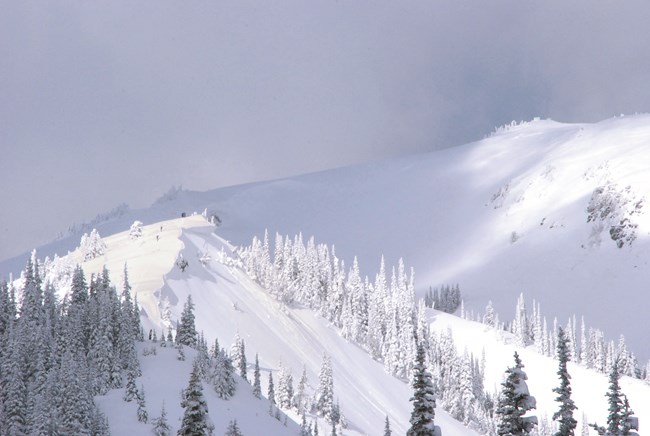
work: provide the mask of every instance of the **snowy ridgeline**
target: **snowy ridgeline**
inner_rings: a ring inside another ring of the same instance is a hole
[[[131,301],[128,277],[125,270],[120,298],[111,286],[106,270],[92,278],[87,287],[80,268],[74,268],[68,290],[57,292],[43,276],[43,265],[33,259],[19,282],[3,285],[0,306],[3,310],[3,363],[26,357],[15,349],[33,350],[46,339],[36,335],[27,340],[16,335],[28,325],[38,326],[45,338],[53,337],[55,346],[37,348],[51,351],[42,358],[44,370],[14,371],[14,382],[27,387],[21,408],[3,396],[3,417],[16,416],[6,425],[33,428],[38,425],[91,426],[100,434],[108,429],[106,420],[92,403],[92,396],[86,395],[85,415],[72,424],[60,417],[68,413],[64,401],[50,412],[51,418],[36,417],[36,403],[45,395],[43,378],[69,380],[58,375],[72,364],[76,374],[85,374],[70,391],[87,390],[95,395],[115,434],[148,434],[153,423],[145,424],[153,413],[145,403],[155,401],[154,410],[160,413],[153,424],[164,427],[161,420],[174,429],[181,427],[185,410],[192,405],[203,411],[202,400],[194,398],[181,400],[180,391],[199,389],[186,383],[191,373],[211,388],[204,391],[204,401],[209,410],[232,410],[237,400],[271,421],[248,428],[242,412],[219,413],[204,422],[212,424],[217,432],[229,427],[232,432],[278,426],[276,434],[315,433],[319,427],[321,432],[336,428],[338,433],[346,433],[345,407],[353,398],[344,396],[342,407],[334,400],[331,365],[326,355],[323,359],[317,388],[309,388],[305,371],[295,391],[290,368],[282,365],[274,387],[272,371],[266,371],[266,388],[263,394],[257,361],[252,374],[248,374],[243,340],[237,335],[229,354],[216,343],[209,352],[203,335],[197,335],[194,326],[193,303],[189,297],[180,316],[175,339],[171,331],[161,332],[160,342],[155,331],[150,332],[150,342],[134,348],[130,343],[142,337],[142,331],[134,326],[140,323],[140,312]],[[341,336],[358,345],[383,364],[387,372],[407,381],[422,379],[421,367],[431,376],[431,388],[437,393],[438,405],[470,428],[489,434],[496,434],[504,419],[504,384],[500,394],[485,387],[485,360],[467,352],[459,353],[450,331],[432,331],[429,324],[431,318],[422,301],[416,306],[413,291],[413,274],[406,275],[403,263],[392,269],[391,280],[387,280],[383,265],[373,282],[361,278],[357,262],[346,272],[344,265],[327,246],[315,244],[312,238],[306,245],[298,238],[277,238],[273,258],[266,238],[238,251],[239,257],[210,256],[206,251],[181,276],[190,277],[214,266],[213,258],[235,270],[240,265],[290,311],[299,307],[309,308],[338,328]],[[166,375],[159,368],[180,368],[185,377],[174,377],[173,388],[157,393],[156,382]],[[516,319],[510,327],[518,341],[531,339],[534,323]],[[536,434],[552,434],[554,427],[542,416]],[[617,375],[629,366],[614,358],[609,373]],[[625,397],[620,394],[622,423],[633,423],[625,415]],[[447,300],[455,300],[455,287],[447,287]],[[79,329],[75,345],[67,344],[75,335],[65,328]],[[65,385],[56,385],[52,392],[66,391]],[[22,417],[6,411],[23,409]],[[134,349],[139,350],[141,357],[133,362]],[[504,326],[495,320],[494,329],[502,330]],[[66,340],[58,338],[59,332],[67,333]],[[553,339],[552,346],[557,348],[560,341]],[[58,302],[56,293],[67,297]],[[31,305],[39,308],[32,316]],[[66,352],[74,362],[67,363]],[[3,370],[2,374],[12,374],[11,370]],[[256,400],[265,394],[268,400]],[[121,418],[130,414],[132,421]]]

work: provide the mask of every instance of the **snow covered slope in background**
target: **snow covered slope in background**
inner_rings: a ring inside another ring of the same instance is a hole
[[[535,121],[503,129],[483,141],[422,155],[285,179],[202,192],[179,192],[145,210],[128,211],[118,218],[96,225],[103,236],[124,230],[137,218],[147,224],[205,209],[218,214],[223,223],[218,233],[235,244],[248,244],[253,235],[261,236],[266,227],[271,233],[315,235],[317,241],[335,245],[340,258],[350,261],[357,254],[363,271],[371,275],[377,270],[382,253],[390,265],[403,256],[407,265],[415,267],[417,290],[449,283],[460,283],[467,310],[482,311],[490,299],[503,319],[511,319],[518,294],[524,292],[528,301],[537,300],[550,322],[555,315],[563,325],[571,314],[584,315],[587,324],[604,330],[611,340],[624,333],[630,349],[645,363],[650,356],[644,320],[650,301],[647,285],[650,281],[650,216],[645,196],[650,190],[650,115],[610,119],[596,124],[569,125],[548,121]],[[39,249],[40,256],[73,249],[78,244],[80,234]],[[25,266],[26,256],[0,264],[0,274],[16,271]],[[610,235],[611,231],[623,247],[619,248]]]

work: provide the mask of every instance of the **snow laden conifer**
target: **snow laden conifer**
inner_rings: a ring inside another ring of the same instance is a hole
[[[536,398],[530,395],[526,384],[527,376],[523,369],[524,366],[521,361],[517,352],[514,353],[515,366],[511,367],[506,370],[506,377],[502,384],[502,389],[500,393],[495,413],[498,418],[498,423],[497,434],[503,436],[527,434],[531,432],[537,423],[537,416],[523,416],[529,411],[536,408]]]
[[[410,400],[413,404],[413,409],[411,415],[410,422],[411,426],[407,432],[407,436],[433,436],[435,431],[435,426],[434,422],[436,402],[434,389],[431,375],[426,368],[425,363],[425,350],[423,344],[418,344],[417,348],[412,386],[414,393]]]
[[[319,385],[316,393],[315,406],[318,413],[326,419],[329,423],[333,423],[334,401],[333,374],[330,357],[326,354],[324,354],[319,376]]]
[[[137,409],[137,417],[139,422],[148,423],[148,413],[146,409],[146,404],[144,387],[142,384],[140,388],[136,393]]]
[[[180,322],[178,326],[176,337],[176,342],[185,346],[194,347],[196,346],[198,337],[195,325],[194,306],[191,294],[189,294],[182,312]]]
[[[93,229],[90,234],[85,234],[81,237],[80,246],[79,248],[84,261],[88,261],[100,256],[104,255],[107,247],[96,229]]]
[[[143,233],[143,229],[142,228],[143,224],[141,221],[135,220],[137,221],[134,221],[129,230],[129,239],[134,240],[136,240],[142,237]]]
[[[236,333],[235,339],[231,347],[230,355],[234,366],[238,370],[241,377],[246,381],[248,381],[247,374],[247,362],[245,352],[245,344],[243,340],[240,336],[238,330]]]
[[[530,328],[524,297],[522,292],[517,301],[515,316],[512,325],[512,332],[515,336],[519,346],[527,346],[530,342]]]
[[[267,397],[272,405],[276,405],[275,392],[273,377],[273,372],[269,370]]]
[[[570,376],[567,369],[567,364],[570,359],[568,344],[569,340],[566,336],[564,330],[558,327],[557,352],[557,356],[559,363],[559,368],[557,373],[560,379],[560,386],[552,390],[557,394],[556,401],[561,404],[559,410],[553,414],[553,420],[558,422],[559,426],[556,436],[573,436],[578,423],[573,416],[573,411],[577,409],[571,397],[572,390],[570,384]]]
[[[255,360],[253,380],[253,395],[257,398],[261,398],[261,388],[260,371],[258,354],[256,352]]]
[[[177,433],[179,436],[213,435],[214,427],[209,417],[207,403],[203,395],[203,389],[198,372],[198,368],[194,364],[190,377],[188,386],[182,393],[182,397],[181,406],[184,410],[181,426]]]
[[[213,359],[210,376],[210,381],[219,398],[228,399],[234,395],[236,387],[236,382],[234,378],[234,369],[230,358],[224,349],[221,349]]]
[[[287,367],[281,364],[281,368],[278,380],[278,387],[276,396],[279,407],[287,409],[291,407],[293,402],[294,393],[293,382],[293,377],[290,368]]]
[[[307,375],[306,371],[306,367],[307,366],[303,365],[303,369],[294,398],[294,405],[298,413],[304,413],[308,406],[308,399],[307,395],[306,390],[308,383]]]
[[[226,431],[225,436],[243,436],[243,435],[237,423],[237,419],[230,421]]]
[[[127,374],[127,382],[124,395],[123,396],[123,400],[127,402],[131,401],[137,397],[137,387],[135,381],[136,375],[134,371],[128,371]]]
[[[152,422],[153,426],[152,430],[155,436],[171,436],[171,429],[168,423],[167,418],[167,413],[165,408],[164,401],[163,402],[160,416],[156,417]]]

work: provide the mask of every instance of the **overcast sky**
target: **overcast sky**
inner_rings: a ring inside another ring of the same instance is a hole
[[[72,223],[88,219],[124,201],[136,208],[148,205],[173,185],[200,190],[438,149],[478,139],[504,123],[538,116],[568,122],[593,122],[622,113],[650,112],[650,3],[646,1],[576,1],[350,0],[69,1],[61,2],[0,0],[0,260],[44,243]]]

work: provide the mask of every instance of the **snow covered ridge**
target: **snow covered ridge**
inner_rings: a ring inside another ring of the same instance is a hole
[[[390,265],[402,257],[419,273],[415,293],[420,296],[429,288],[459,282],[463,288],[466,311],[480,312],[490,299],[499,313],[510,313],[513,302],[521,292],[541,303],[550,317],[565,320],[575,313],[583,313],[588,324],[599,326],[616,337],[622,333],[641,361],[650,360],[650,349],[644,336],[644,308],[650,306],[650,295],[645,290],[650,278],[650,216],[644,203],[650,188],[650,116],[641,115],[611,119],[596,124],[564,124],[542,119],[507,129],[481,141],[427,154],[345,168],[286,179],[199,192],[175,189],[163,200],[144,210],[131,210],[95,226],[101,235],[110,235],[128,228],[136,219],[148,224],[207,209],[223,219],[219,234],[236,245],[244,245],[266,229],[283,234],[309,234],[336,245],[339,257],[347,259],[358,257],[361,269],[375,275],[382,254]],[[66,253],[78,246],[80,234],[37,249],[41,256]],[[28,255],[0,264],[0,275],[21,271]]]
[[[213,233],[214,228],[199,216],[141,227],[142,236],[134,237],[140,231],[132,229],[101,239],[107,246],[103,254],[82,264],[90,270],[103,260],[114,266],[113,276],[119,277],[125,263],[129,265],[131,288],[137,288],[145,328],[160,329],[164,324],[165,306],[172,326],[184,317],[181,309],[191,294],[195,302],[197,328],[211,338],[245,340],[249,363],[255,353],[260,355],[261,383],[268,386],[273,371],[285,386],[290,374],[304,371],[310,396],[316,393],[325,351],[331,359],[334,392],[349,425],[344,434],[380,434],[386,415],[394,432],[402,434],[408,427],[411,390],[408,384],[387,375],[386,365],[373,360],[363,349],[373,342],[358,342],[366,323],[362,308],[365,292],[385,286],[387,298],[372,310],[391,308],[412,314],[411,328],[419,338],[428,338],[427,364],[439,396],[435,422],[448,434],[472,434],[471,430],[452,420],[442,409],[473,427],[489,432],[492,427],[483,423],[504,371],[511,366],[512,351],[518,350],[527,368],[529,392],[538,399],[537,414],[543,424],[557,407],[549,387],[557,385],[556,363],[530,349],[517,346],[514,337],[496,329],[437,312],[414,307],[412,278],[403,266],[397,268],[389,281],[379,273],[374,282],[363,280],[354,261],[348,274],[342,263],[330,261],[332,280],[322,259],[335,258],[331,250],[312,241],[305,245],[300,238],[279,238],[275,246],[280,256],[271,258],[263,247],[270,244],[260,241],[249,249],[237,250]],[[569,365],[576,403],[589,422],[605,423],[607,406],[604,395],[607,389],[604,377],[577,366]],[[124,391],[117,390],[97,399],[115,434],[127,434],[133,428],[149,431],[149,427],[137,423],[136,407],[120,401]],[[158,415],[164,399],[170,423],[182,415],[178,394],[172,389],[152,395],[161,376],[151,377],[146,370],[137,382],[147,394],[148,416]],[[640,381],[623,378],[623,389],[642,424],[649,414],[643,398],[648,398],[650,391]],[[380,343],[389,345],[376,350],[402,355],[405,363],[413,340],[397,337],[393,341],[390,335],[379,335]],[[324,304],[320,317],[302,305],[319,310],[317,302],[322,295],[325,303],[337,301],[326,296],[339,287],[341,307],[333,311],[342,318],[327,321],[334,306]],[[210,413],[232,404],[208,400]],[[256,273],[255,280],[269,281],[271,294],[247,277]],[[300,423],[301,417],[291,408],[282,411],[292,420]],[[189,261],[184,271],[174,265],[180,254]],[[329,428],[324,419],[315,414],[308,419],[321,423],[321,433]],[[158,367],[160,360],[150,354],[139,359]],[[236,414],[224,414],[219,426],[225,428]],[[174,384],[186,387],[190,369],[187,365],[185,376]],[[159,273],[165,277],[161,285],[147,276]],[[145,274],[139,279],[132,271],[132,263]],[[379,316],[367,327],[380,325],[387,320]],[[255,430],[238,420],[246,435]],[[392,317],[401,324],[409,323],[409,317]],[[310,277],[319,279],[313,289],[308,285]],[[410,371],[397,365],[395,371]],[[287,434],[281,425],[277,434]],[[391,287],[405,291],[387,292]],[[156,345],[159,354],[169,356]],[[324,286],[328,292],[316,292]],[[579,422],[587,421],[577,416]]]

